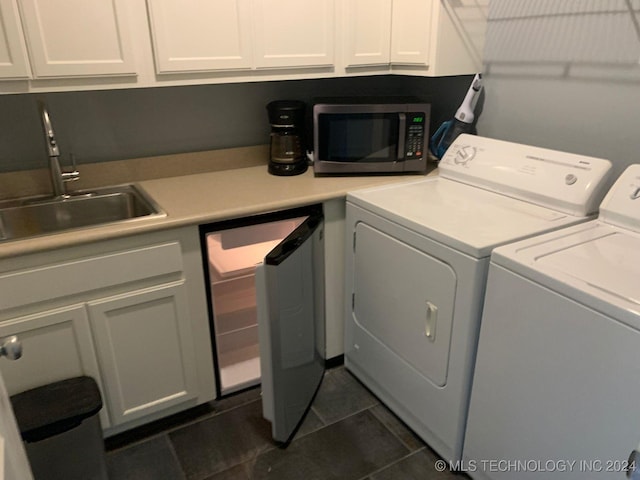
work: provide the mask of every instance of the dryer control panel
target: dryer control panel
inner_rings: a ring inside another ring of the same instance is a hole
[[[629,166],[621,175],[609,191],[601,204],[599,219],[604,222],[632,230],[640,232],[640,164],[635,164]]]
[[[596,213],[608,186],[607,182],[611,169],[611,164],[608,160],[552,150],[473,135],[463,134],[458,136],[443,156],[439,164],[439,170],[441,176],[574,215],[584,216]]]

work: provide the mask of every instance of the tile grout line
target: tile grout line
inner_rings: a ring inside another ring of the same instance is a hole
[[[428,447],[424,446],[414,451],[410,451],[405,455],[386,465],[372,472],[370,472],[366,475],[357,480],[370,480],[371,475],[375,475],[400,462],[426,449]]]
[[[358,410],[354,411],[347,415],[339,418],[330,422],[322,418],[322,416],[314,410],[316,414],[324,424],[322,428],[335,424],[341,421],[361,413],[374,407],[378,405],[377,401],[375,404],[364,407]],[[379,422],[379,419],[374,415],[374,416]]]
[[[261,397],[256,399],[249,400],[224,410],[211,412],[196,419],[193,419],[172,427],[167,428],[161,431],[157,432],[136,440],[134,440],[119,447],[107,450],[107,454],[131,447],[159,437],[166,434],[167,435],[173,432],[181,429],[216,417],[250,404],[257,401],[261,401]]]
[[[175,424],[171,427],[116,449],[108,451],[109,453],[118,451],[154,440],[163,435],[165,442],[169,442],[170,454],[174,462],[178,462],[177,466],[181,480],[204,480],[212,475],[215,477],[231,470],[239,468],[252,479],[251,473],[259,458],[278,448],[272,443],[265,444],[262,450],[254,451],[252,456],[228,465],[222,470],[207,473],[208,476],[202,478],[198,475],[192,478],[188,476],[181,462],[175,445],[171,439],[171,434],[184,428],[206,422],[225,414],[234,412],[241,408],[257,404],[253,402],[262,401],[261,397],[249,399],[245,399],[234,405],[219,411],[214,408],[182,424]],[[386,417],[381,410],[376,413],[376,407],[385,406],[372,392],[358,381],[355,377],[351,377],[371,394],[371,398],[367,401],[368,405],[344,414],[338,418],[329,421],[332,412],[340,412],[340,410],[327,410],[328,416],[321,415],[322,409],[312,404],[308,410],[317,416],[319,423],[315,429],[307,431],[304,435],[295,438],[294,442],[305,439],[312,434],[316,434],[324,429],[361,414],[368,410],[372,420],[384,426],[383,430],[398,442],[398,446],[405,447],[406,453],[399,451],[400,458],[393,459],[385,465],[379,467],[363,476],[358,480],[371,480],[372,476],[380,475],[381,472],[411,457],[429,449],[424,443],[414,445],[409,441],[403,441],[403,431],[391,428],[395,425],[384,421]],[[355,390],[354,394],[358,399],[358,403],[349,403],[349,409],[364,401],[359,392]],[[345,385],[337,385],[339,395]],[[333,392],[328,399],[331,400],[336,392]],[[347,388],[344,394],[353,389]]]
[[[296,437],[292,442],[292,444],[308,436],[347,419],[351,417],[362,413],[373,408],[379,404],[376,398],[376,402],[372,405],[353,412],[332,422],[327,422],[315,409],[313,405],[310,408],[319,418],[323,425],[319,428],[311,431],[299,437]],[[396,463],[425,448],[425,446],[412,452],[404,442],[403,442],[390,430],[384,424],[372,411],[371,415],[387,430],[399,441],[402,446],[406,448],[408,453],[400,458],[363,477],[359,480],[365,480],[370,475],[378,472]],[[229,468],[213,473],[214,475],[225,472],[240,465],[245,465],[251,462],[255,462],[262,455],[277,448],[273,445],[270,445],[270,447],[264,450],[259,452],[254,456],[242,462],[229,466]]]
[[[166,440],[169,445],[170,450],[174,459],[179,467],[182,474],[182,480],[186,480],[187,479],[187,475],[183,468],[182,463],[181,463],[173,443],[169,437],[169,435],[165,432],[164,434],[166,438]]]
[[[390,428],[386,424],[373,410],[376,405],[370,407],[371,413],[385,428],[388,431],[410,452],[412,452],[412,447],[400,437],[400,435]],[[421,450],[423,448],[428,445],[418,436],[406,425],[402,423],[403,427],[412,434],[418,437],[418,438],[424,445],[415,451]],[[389,411],[394,417],[398,418],[395,413],[390,410]],[[384,407],[388,409],[385,404],[379,404]],[[397,419],[401,422],[403,421]]]
[[[207,476],[200,479],[192,479],[195,480],[205,480],[213,476],[216,476],[237,467],[256,461],[260,455],[273,450],[277,448],[275,444],[269,443],[264,450],[260,450],[246,460],[229,465],[228,468],[207,473]],[[263,400],[259,396],[258,398],[244,402],[235,406],[220,412],[214,413],[196,421],[189,423],[168,431],[165,433],[169,433],[180,428],[196,424],[209,419],[232,412],[240,408],[255,402],[260,402]],[[168,437],[169,442],[173,445],[173,441]],[[187,478],[185,473],[185,479]]]
[[[205,480],[213,476],[216,476],[223,473],[235,468],[239,466],[243,466],[249,464],[249,462],[253,462],[255,464],[260,456],[277,448],[273,445],[271,445],[263,451],[255,452],[257,453],[244,461],[231,465],[227,468],[213,472],[208,473],[207,476],[199,480]],[[242,469],[246,472],[248,469]]]
[[[310,409],[315,415],[319,418],[323,425],[324,426],[320,428],[323,428],[328,425],[328,423],[324,417],[316,410],[315,406],[312,405]]]

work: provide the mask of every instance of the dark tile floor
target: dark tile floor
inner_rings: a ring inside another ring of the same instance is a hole
[[[107,458],[110,480],[133,479],[148,480],[247,480],[251,479],[358,480],[424,480],[467,479],[464,475],[436,471],[435,464],[438,456],[432,451],[386,408],[342,366],[327,371],[311,409],[293,440],[286,449],[276,447],[270,437],[270,424],[262,418],[259,387],[254,389],[217,401],[107,440]]]

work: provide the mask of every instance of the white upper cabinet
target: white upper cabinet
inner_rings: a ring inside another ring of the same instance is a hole
[[[136,73],[129,30],[124,12],[126,0],[67,0],[63,2],[47,0],[19,0],[22,19],[34,77],[45,78],[84,76],[133,75]]]
[[[341,29],[343,41],[345,67],[360,67],[375,66],[377,70],[384,65],[393,73],[435,76],[469,74],[480,72],[482,68],[482,54],[489,0],[345,0],[343,7],[344,22]],[[363,71],[359,68],[353,71]]]
[[[376,73],[431,76],[473,74],[482,70],[482,56],[489,0],[116,0],[0,0],[0,80],[0,94],[74,90],[188,85],[217,83],[335,77]]]
[[[333,66],[334,0],[218,0],[211,2],[196,0],[147,0],[151,29],[156,68],[157,74],[228,70]]]
[[[256,68],[321,67],[332,66],[334,61],[334,0],[253,0],[253,33],[255,64]]]
[[[346,0],[344,4],[345,32],[345,59],[346,67],[390,64],[390,48],[391,28],[392,0]]]
[[[26,48],[20,24],[20,20],[17,7],[15,0],[0,0],[0,78],[13,78],[17,79],[30,77],[30,71],[27,56]]]
[[[435,2],[430,0],[393,0],[391,35],[391,54],[390,63],[397,65],[429,65],[430,57],[430,44],[432,33],[432,9]]]
[[[207,2],[199,0],[147,0],[147,4],[152,34],[156,69],[157,74],[170,73],[251,68],[250,0],[219,0]]]

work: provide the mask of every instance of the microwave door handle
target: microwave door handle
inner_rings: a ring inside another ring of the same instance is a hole
[[[397,161],[404,160],[405,156],[405,150],[406,128],[406,113],[399,113],[398,116],[399,120],[398,125],[398,138]]]

